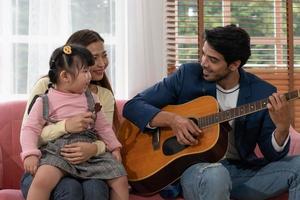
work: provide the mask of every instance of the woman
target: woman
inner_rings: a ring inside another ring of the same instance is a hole
[[[91,52],[95,59],[95,65],[90,69],[92,80],[89,86],[90,90],[99,97],[99,100],[102,106],[102,109],[108,121],[113,124],[113,128],[117,130],[119,126],[118,113],[112,90],[105,71],[108,65],[108,61],[107,54],[104,48],[104,40],[98,33],[92,30],[85,29],[76,32],[71,35],[66,44],[78,44],[86,47]],[[56,200],[87,199],[108,199],[108,188],[104,181],[98,180],[85,180],[79,181],[70,177],[64,177],[58,184],[51,195],[51,199]],[[86,129],[89,124],[93,122],[91,113],[87,112],[79,115],[46,127],[43,130],[41,136],[42,144],[59,137],[67,132],[79,132]],[[86,161],[92,156],[100,154],[105,151],[105,144],[101,141],[97,141],[93,144],[80,142],[67,145],[61,149],[61,153],[64,158],[73,164],[77,164]],[[27,116],[30,105],[35,96],[45,93],[48,89],[49,79],[48,77],[42,77],[35,85],[28,100],[26,112],[24,118],[28,117]],[[21,181],[21,190],[25,198],[32,181],[32,176],[29,174],[25,174]]]

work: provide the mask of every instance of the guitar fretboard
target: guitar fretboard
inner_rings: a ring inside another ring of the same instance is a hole
[[[236,118],[250,114],[267,108],[268,100],[269,102],[268,98],[267,98],[251,103],[245,104],[241,106],[224,111],[223,111],[216,113],[203,117],[197,119],[198,121],[198,125],[200,128],[204,128],[212,125],[217,124],[224,122],[229,121]],[[296,99],[300,97],[300,90],[296,90],[289,92],[284,94],[284,95],[288,101]]]

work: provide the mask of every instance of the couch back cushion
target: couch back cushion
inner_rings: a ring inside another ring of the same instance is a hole
[[[127,100],[116,100],[116,103],[118,112],[118,116],[120,120],[121,123],[124,119],[122,114],[123,112],[123,108]]]
[[[19,188],[20,182],[20,178],[23,172],[23,166],[20,157],[21,148],[19,138],[20,131],[23,115],[25,109],[26,103],[25,101],[13,101],[11,102],[0,103],[0,146],[2,153],[1,158],[2,156],[2,172],[0,172],[0,177],[2,173],[2,180],[0,179],[0,188],[3,189],[9,188],[12,189]]]

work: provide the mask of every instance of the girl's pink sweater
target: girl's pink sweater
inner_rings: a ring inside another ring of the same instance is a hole
[[[51,88],[48,93],[49,103],[49,119],[56,121],[60,121],[88,111],[87,99],[84,93],[82,94],[64,93]],[[43,98],[39,97],[34,104],[29,114],[27,120],[23,124],[21,130],[20,139],[22,150],[21,156],[23,161],[25,157],[31,155],[36,155],[40,157],[41,153],[38,147],[39,138],[43,128],[45,126],[46,122],[43,117],[43,106],[42,99]],[[97,117],[95,123],[95,128],[100,139],[107,145],[107,149],[111,151],[117,148],[121,147],[121,145],[112,129],[111,124],[108,123],[103,113],[101,111],[97,113]],[[100,102],[95,95],[93,95],[95,102]]]

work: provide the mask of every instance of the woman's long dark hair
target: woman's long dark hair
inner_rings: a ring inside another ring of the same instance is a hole
[[[86,47],[91,44],[99,41],[104,43],[104,39],[96,32],[92,30],[87,29],[83,29],[73,33],[69,38],[66,43],[69,44],[78,44]],[[92,83],[108,89],[109,90],[114,94],[110,83],[108,78],[105,72],[103,77],[102,80],[98,81],[93,81]],[[114,105],[113,122],[113,127],[117,134],[117,132],[120,126],[120,122],[117,108],[116,103],[116,101]]]

